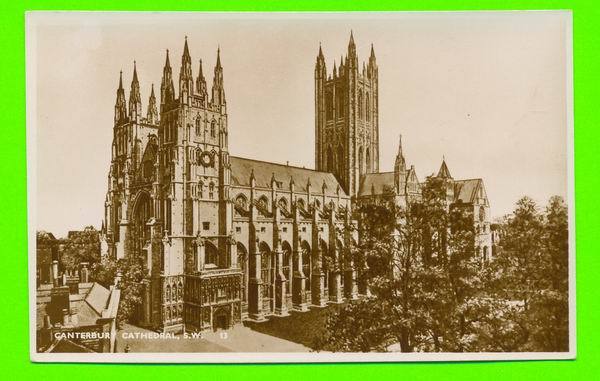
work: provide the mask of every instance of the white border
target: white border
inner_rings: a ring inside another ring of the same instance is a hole
[[[258,18],[281,17],[311,18],[324,14],[335,17],[387,16],[400,13],[445,13],[462,14],[490,12],[492,11],[452,12],[445,11],[425,12],[244,12],[83,12],[67,11],[55,12],[39,11],[27,12],[25,16],[26,84],[26,113],[28,204],[28,234],[29,308],[30,358],[32,362],[111,363],[311,363],[384,362],[412,362],[530,360],[551,360],[574,359],[576,355],[576,329],[575,222],[574,154],[573,83],[572,48],[572,11],[494,11],[494,13],[535,12],[552,12],[566,15],[566,38],[567,146],[567,153],[569,236],[569,352],[461,353],[339,353],[321,352],[301,353],[243,352],[221,353],[100,353],[96,354],[64,353],[37,353],[36,348],[36,220],[37,192],[36,115],[37,99],[35,90],[36,76],[36,23],[40,17],[49,14],[91,14],[108,16],[142,14],[198,15],[199,14],[232,18]]]

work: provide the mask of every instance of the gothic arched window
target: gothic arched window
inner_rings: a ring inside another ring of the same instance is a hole
[[[366,171],[367,173],[371,171],[370,166],[371,161],[370,160],[370,151],[368,147],[366,150],[365,160],[366,162],[365,168],[366,166]]]
[[[333,169],[333,154],[331,146],[329,146],[327,152],[327,169],[328,171],[332,171]]]
[[[236,205],[241,208],[245,210],[247,209],[247,201],[246,197],[242,194],[240,194],[236,197],[235,201]]]
[[[201,119],[199,115],[196,119],[195,124],[195,130],[196,136],[201,136]]]
[[[203,192],[204,190],[203,185],[204,185],[202,181],[199,181],[198,186],[198,196],[199,198],[203,198],[204,197]]]
[[[279,199],[278,204],[279,208],[283,211],[286,211],[287,213],[288,208],[287,204],[287,200],[283,197]]]
[[[358,99],[357,104],[358,102],[358,114],[359,118],[363,118],[363,94],[362,90],[359,90]]]
[[[364,166],[363,155],[363,151],[362,147],[359,148],[358,159],[359,173],[361,176],[364,172]]]
[[[298,209],[299,208],[301,210],[305,210],[305,204],[303,199],[298,199],[296,203]]]
[[[370,101],[369,94],[367,91],[365,98],[365,118],[368,122],[370,119]]]
[[[216,134],[216,121],[213,120],[211,123],[210,130],[210,136],[214,138]]]
[[[209,199],[213,199],[214,197],[214,184],[215,183],[211,182],[209,184]]]
[[[330,121],[333,117],[333,95],[329,90],[325,95],[325,99],[326,119]]]
[[[345,159],[344,161],[344,151],[342,146],[341,143],[338,147],[337,158],[338,172],[338,176],[342,177],[343,172]]]

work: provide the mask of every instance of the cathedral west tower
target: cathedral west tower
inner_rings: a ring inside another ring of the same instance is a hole
[[[361,175],[379,172],[378,84],[378,70],[373,45],[368,62],[359,67],[354,38],[351,34],[346,58],[340,57],[339,68],[334,61],[332,73],[328,75],[323,54],[320,46],[315,67],[315,169],[333,173],[349,195],[354,196],[358,193]]]

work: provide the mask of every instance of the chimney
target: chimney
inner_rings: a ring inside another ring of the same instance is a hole
[[[52,282],[54,287],[57,287],[58,285],[58,262],[57,260],[53,260],[52,263]]]

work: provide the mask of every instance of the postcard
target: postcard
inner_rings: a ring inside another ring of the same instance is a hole
[[[175,362],[202,363],[425,361],[540,359],[570,359],[576,357],[571,14],[565,11],[509,12],[189,13],[177,12],[29,12],[26,21],[30,330],[31,360],[42,362]]]

